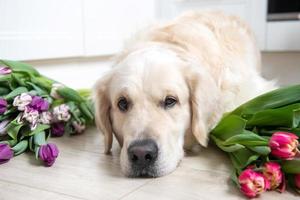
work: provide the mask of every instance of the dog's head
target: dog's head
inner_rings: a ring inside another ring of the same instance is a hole
[[[185,141],[192,137],[198,141],[201,145],[206,146],[208,139],[208,129],[207,124],[211,113],[216,105],[216,85],[211,76],[201,67],[181,58],[174,52],[164,48],[153,47],[134,51],[126,56],[113,68],[111,72],[98,81],[95,87],[96,124],[104,134],[105,138],[105,151],[108,153],[112,147],[113,133],[122,147],[121,152],[121,167],[125,175],[134,177],[139,176],[148,176],[155,177],[164,175],[174,170],[182,158],[184,154],[183,148]]]

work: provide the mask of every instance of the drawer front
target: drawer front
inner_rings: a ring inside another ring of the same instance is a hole
[[[283,21],[281,22],[268,22],[267,25],[267,32],[266,36],[267,42],[267,50],[270,51],[299,51],[300,49],[300,21]]]

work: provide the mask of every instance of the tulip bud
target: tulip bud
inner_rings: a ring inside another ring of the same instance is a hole
[[[275,132],[270,139],[269,144],[269,145],[271,149],[271,154],[276,157],[283,159],[289,160],[294,158],[299,152],[298,147],[298,138],[295,134],[286,132]]]
[[[0,122],[0,136],[6,135],[8,133],[6,132],[7,126],[7,125],[11,122],[8,120],[2,120],[4,121]]]
[[[5,99],[1,98],[0,99],[0,115],[4,114],[6,112],[7,108],[7,101]]]
[[[79,133],[83,133],[86,128],[85,124],[78,123],[77,121],[73,121],[72,124],[72,125],[74,128],[76,133],[81,134]]]
[[[283,179],[283,174],[281,170],[281,166],[278,163],[274,162],[266,162],[263,169],[263,175],[267,178],[270,183],[270,189],[274,190],[275,189],[282,183]]]
[[[0,66],[0,75],[4,75],[9,74],[13,71],[8,67],[6,67]]]
[[[65,86],[59,83],[54,83],[53,85],[52,83],[51,93],[50,91],[50,96],[54,98],[55,99],[62,99],[62,98],[57,92],[58,89],[61,88],[65,87]]]
[[[32,100],[32,97],[27,93],[23,93],[20,95],[15,97],[13,102],[13,106],[18,107],[19,112],[20,111],[24,111],[26,106],[30,104]]]
[[[63,135],[65,131],[65,124],[62,122],[56,122],[58,123],[53,123],[51,126],[51,136],[54,136],[59,137]]]
[[[59,121],[63,121],[67,122],[70,118],[71,116],[69,112],[69,106],[65,104],[60,104],[62,105],[57,106],[53,109],[53,113],[55,120]]]
[[[13,156],[14,155],[13,151],[9,146],[8,144],[0,143],[0,164],[2,164],[9,161]]]
[[[45,166],[49,167],[53,165],[59,153],[59,151],[56,145],[52,143],[50,143],[40,146],[38,154],[39,154],[39,158],[43,161]]]
[[[240,174],[239,178],[238,182],[239,181],[241,191],[248,197],[253,198],[251,197],[255,197],[265,191],[270,188],[270,184],[268,180],[264,177],[264,175],[258,172],[256,172],[251,169],[246,169]]]

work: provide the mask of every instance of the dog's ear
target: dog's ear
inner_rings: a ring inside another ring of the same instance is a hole
[[[214,116],[217,111],[218,103],[218,91],[217,87],[216,82],[209,73],[202,69],[198,66],[188,66],[188,68],[185,72],[186,76],[186,80],[188,84],[190,96],[190,102],[192,115],[191,122],[191,131],[195,138],[201,145],[206,147],[208,143],[209,137],[209,132],[212,127],[213,121]]]
[[[105,153],[110,153],[112,147],[113,137],[113,131],[110,116],[111,103],[109,99],[108,89],[107,87],[109,84],[111,80],[112,76],[111,74],[107,74],[96,83],[94,87],[93,94],[95,109],[95,122],[98,129],[104,134],[105,144]]]

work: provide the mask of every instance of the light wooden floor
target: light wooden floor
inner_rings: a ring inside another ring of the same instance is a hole
[[[185,157],[177,170],[167,176],[153,179],[149,178],[127,178],[122,175],[120,171],[119,158],[119,149],[116,144],[113,150],[113,154],[109,156],[103,154],[103,137],[97,132],[95,128],[90,128],[85,134],[77,136],[65,136],[61,138],[50,139],[57,144],[60,150],[60,154],[56,162],[53,167],[47,168],[40,165],[33,158],[34,154],[28,153],[24,154],[15,158],[8,163],[0,166],[0,200],[24,200],[47,199],[51,200],[64,199],[78,199],[105,200],[122,199],[126,200],[133,199],[151,199],[155,200],[160,199],[172,200],[187,199],[241,199],[243,198],[235,187],[229,180],[230,170],[230,165],[227,158],[222,153],[212,146],[204,150],[198,155],[189,156]],[[263,195],[263,199],[300,199],[292,193],[279,194],[275,192],[268,192]]]
[[[80,136],[76,136],[50,139],[57,144],[60,150],[60,154],[56,162],[53,167],[47,168],[40,165],[35,161],[31,153],[27,153],[14,158],[10,162],[0,166],[0,200],[42,200],[46,199],[53,200],[70,199],[112,200],[116,199],[133,200],[147,200],[151,199],[156,200],[181,200],[197,199],[226,200],[245,199],[238,190],[229,180],[231,166],[226,156],[211,145],[208,149],[203,149],[200,155],[186,156],[176,171],[164,177],[152,179],[136,178],[138,179],[127,178],[122,175],[120,171],[119,158],[119,148],[115,144],[112,156],[103,155],[103,136],[97,132],[95,128],[90,128],[87,132]],[[101,62],[97,60],[80,61],[74,60],[70,61],[54,63],[44,62],[35,62],[34,65],[40,67],[39,70],[46,75],[74,87],[90,87],[99,76],[110,67],[110,62]],[[294,193],[288,192],[281,194],[274,192],[267,192],[259,199],[284,199],[288,200],[299,199]]]

